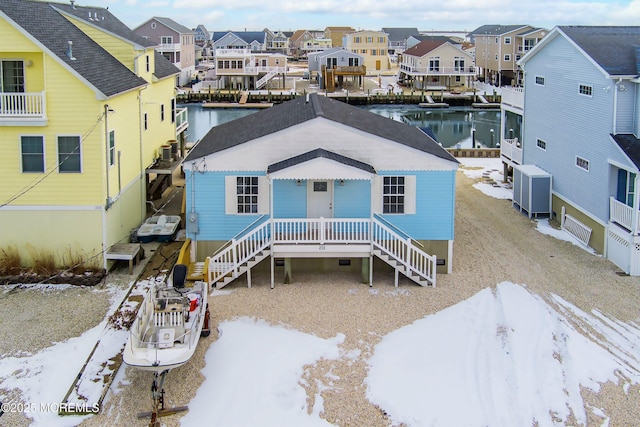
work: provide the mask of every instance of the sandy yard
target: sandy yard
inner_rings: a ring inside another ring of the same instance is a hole
[[[366,284],[361,284],[359,275],[329,275],[321,277],[293,273],[294,284],[276,284],[275,289],[269,289],[269,277],[254,275],[252,289],[247,289],[243,278],[225,288],[234,292],[210,298],[214,331],[218,322],[245,316],[260,318],[274,324],[284,324],[301,331],[327,339],[341,333],[347,336],[342,346],[346,350],[361,350],[358,360],[321,361],[309,370],[307,391],[311,402],[317,391],[313,378],[321,378],[330,371],[337,378],[334,387],[323,392],[324,418],[335,425],[352,426],[388,426],[390,422],[383,412],[367,400],[364,380],[367,374],[367,361],[376,345],[385,334],[471,297],[481,290],[504,281],[525,285],[536,294],[548,299],[552,292],[588,312],[595,308],[622,321],[639,321],[640,279],[619,275],[615,265],[572,244],[540,233],[534,223],[511,206],[511,201],[492,198],[473,188],[471,180],[459,171],[457,184],[456,227],[453,274],[439,274],[437,288],[422,288],[405,279],[397,291],[393,287],[393,275],[374,274],[374,295]],[[49,342],[70,338],[95,325],[103,318],[108,304],[108,293],[91,293],[91,300],[86,299],[89,290],[63,290],[60,295],[47,295],[47,307],[44,311],[44,298],[37,293],[30,293],[30,309],[26,309],[17,303],[26,296],[19,293],[5,294],[0,300],[0,309],[5,320],[0,327],[0,354],[19,351],[33,351],[50,344],[42,343],[42,335],[50,337]],[[124,379],[113,385],[103,412],[84,421],[81,426],[144,426],[147,422],[136,418],[137,412],[149,410],[151,374],[124,367]],[[602,407],[609,417],[611,426],[637,426],[640,411],[639,385],[634,385],[625,393],[619,385],[607,384],[599,394],[583,392],[585,402]],[[171,372],[165,385],[168,406],[188,404],[204,379],[201,372],[207,347],[216,341],[216,332],[202,339],[194,357],[188,364]],[[30,423],[24,416],[5,417],[0,420],[1,425],[22,426]],[[161,418],[166,426],[179,426],[181,414]],[[77,308],[70,315],[58,316],[68,303]],[[590,425],[600,425],[602,420],[589,413]]]

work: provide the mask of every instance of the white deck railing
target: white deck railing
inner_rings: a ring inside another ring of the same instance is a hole
[[[522,110],[524,107],[524,93],[523,88],[519,87],[502,87],[501,90],[501,102],[509,105],[515,108]]]
[[[500,148],[501,156],[517,164],[522,164],[523,154],[523,150],[521,144],[517,137],[512,139],[503,139]]]
[[[274,243],[291,243],[295,244],[304,243],[326,244],[327,243],[369,243],[370,219],[347,219],[325,218],[302,218],[298,219],[272,219],[273,226],[272,233]]]
[[[187,108],[180,108],[176,109],[176,117],[175,121],[176,125],[176,134],[178,134],[182,132],[186,129],[187,129],[189,125],[188,118],[188,112]]]
[[[46,118],[45,105],[45,91],[38,93],[0,93],[0,118]]]
[[[368,244],[402,264],[404,274],[412,276],[417,275],[435,287],[436,275],[436,256],[427,254],[412,243],[412,239],[402,236],[375,218],[355,218],[351,219],[325,218],[300,218],[296,219],[271,219],[261,223],[240,238],[231,240],[225,247],[210,258],[207,279],[211,285],[226,276],[238,277],[242,272],[238,269],[273,244]]]
[[[610,197],[610,221],[614,222],[622,226],[631,232],[631,234],[637,234],[640,229],[640,215],[634,215],[634,209],[631,207],[617,200],[613,197]],[[635,227],[633,226],[635,221]]]
[[[453,66],[446,66],[434,67],[424,66],[420,67],[416,66],[412,66],[405,64],[400,64],[400,70],[408,74],[419,75],[432,75],[436,76],[455,75],[474,75],[478,74],[476,66],[461,66],[457,67]]]

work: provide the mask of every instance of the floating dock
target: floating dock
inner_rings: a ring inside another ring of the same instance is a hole
[[[267,108],[272,107],[275,103],[246,103],[248,102],[242,103],[220,102],[206,102],[202,103],[202,108],[254,108],[252,109],[261,108]]]

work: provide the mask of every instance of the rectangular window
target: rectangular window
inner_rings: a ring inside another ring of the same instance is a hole
[[[369,36],[367,37],[366,38],[366,42],[370,44],[373,43],[373,37]]]
[[[148,128],[148,114],[146,113],[144,113],[144,120],[143,127],[144,125],[144,130],[147,130]]]
[[[258,213],[258,177],[254,176],[255,177],[236,177],[236,184],[237,208],[237,213]]]
[[[44,173],[44,136],[21,136],[22,171],[25,172]]]
[[[535,83],[538,85],[544,86],[545,84],[545,78],[541,76],[536,76],[535,79]]]
[[[588,97],[592,96],[592,86],[588,85],[580,85],[579,88],[579,92],[581,95],[590,96]]]
[[[432,72],[439,72],[440,65],[439,58],[440,57],[436,58],[429,59],[429,71]]]
[[[546,142],[542,140],[538,139],[537,140],[537,147],[545,151],[546,151]]]
[[[404,214],[405,198],[405,178],[401,176],[385,176],[383,179],[383,213],[396,214]]]
[[[509,54],[505,54],[504,57],[504,61],[507,62],[511,60],[511,55]]]
[[[460,58],[454,58],[454,71],[457,72],[462,72],[464,71],[465,63],[464,59]]]
[[[161,121],[164,121],[165,117],[165,111],[164,104],[161,104],[160,109],[160,115]]]
[[[113,130],[109,132],[109,166],[114,166],[115,164],[115,131]]]
[[[636,174],[622,169],[618,169],[618,176],[617,189],[616,200],[625,204],[630,207],[633,207],[634,205],[635,184]]]
[[[511,43],[511,37],[505,37],[504,40],[504,44],[506,45],[510,45]]]
[[[148,55],[146,55],[146,72],[150,72],[150,56]]]
[[[584,171],[589,171],[589,161],[585,159],[580,157],[576,157],[576,166],[580,168],[586,170]]]
[[[161,44],[173,44],[173,37],[171,36],[161,36]]]
[[[80,137],[76,136],[58,136],[58,167],[60,173],[77,173],[81,172],[81,168]]]
[[[495,37],[495,44],[499,44],[499,38],[497,37]]]
[[[355,36],[357,37],[354,37],[354,43],[360,43],[360,39],[361,40],[359,36]]]
[[[24,62],[20,60],[2,60],[0,63],[0,92],[9,93],[24,93],[25,91]]]

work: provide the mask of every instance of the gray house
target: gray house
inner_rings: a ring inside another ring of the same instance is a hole
[[[311,79],[317,79],[319,85],[321,89],[325,89],[329,92],[333,92],[336,87],[342,87],[350,85],[358,87],[362,86],[362,80],[366,74],[366,69],[363,56],[347,50],[343,48],[333,48],[308,54],[308,66],[309,74]]]
[[[631,275],[640,275],[640,196],[639,189],[640,147],[640,27],[609,27],[561,26],[555,28],[531,50],[519,63],[525,71],[523,130],[523,164],[535,165],[552,175],[551,202],[552,216],[558,219],[564,226]]]
[[[147,39],[156,44],[156,50],[178,68],[181,70],[179,78],[179,85],[184,85],[191,81],[196,72],[195,36],[194,31],[180,24],[169,18],[163,17],[153,17],[132,30],[137,34]]]

